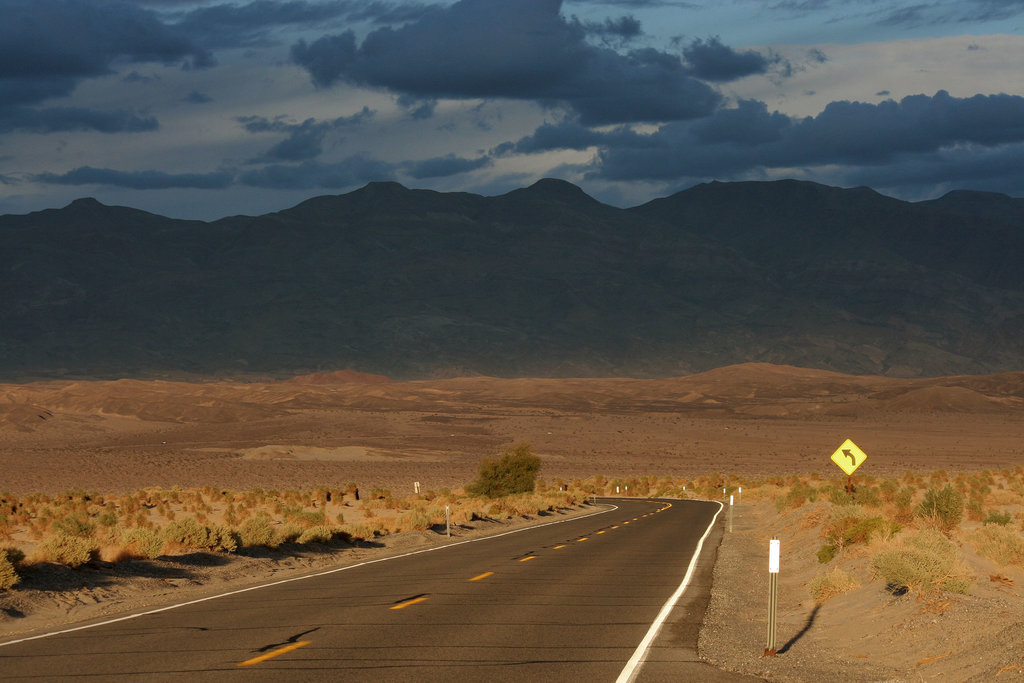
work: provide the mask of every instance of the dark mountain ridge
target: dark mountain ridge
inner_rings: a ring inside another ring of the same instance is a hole
[[[862,373],[904,375],[974,374],[1024,368],[1024,201],[987,193],[956,192],[931,202],[907,203],[864,188],[841,189],[797,181],[705,184],[628,210],[604,205],[568,182],[548,179],[498,197],[408,189],[396,183],[373,183],[348,194],[312,198],[282,212],[205,222],[176,220],[83,198],[62,209],[0,218],[0,379],[72,376],[276,375],[348,367],[403,378],[469,373],[509,376],[678,375],[750,360]]]

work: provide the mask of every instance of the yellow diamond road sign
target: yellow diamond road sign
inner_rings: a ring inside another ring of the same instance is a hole
[[[848,475],[852,475],[857,468],[867,459],[867,455],[848,438],[831,456],[831,460],[843,470]]]

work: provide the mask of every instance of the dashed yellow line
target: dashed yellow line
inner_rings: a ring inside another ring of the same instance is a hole
[[[577,538],[577,542],[580,542],[588,540],[589,537],[582,537],[578,539]]]
[[[495,572],[485,572],[469,579],[469,581],[478,581],[492,576]]]
[[[606,533],[606,530],[600,530],[596,532],[598,535]]]
[[[303,647],[308,645],[313,641],[300,641],[239,663],[236,666],[251,666]]]
[[[554,547],[553,549],[561,549],[567,547],[565,546],[567,545],[564,544],[555,546]]]
[[[533,555],[529,556],[527,556],[520,559],[519,561],[521,562],[525,562],[531,560],[536,559],[537,556]]]
[[[402,602],[392,606],[388,609],[395,610],[403,609],[409,606],[428,600],[429,598],[425,596],[421,596],[419,597],[413,598]]]
[[[616,529],[619,528],[619,525],[614,525],[610,528],[612,529]]]

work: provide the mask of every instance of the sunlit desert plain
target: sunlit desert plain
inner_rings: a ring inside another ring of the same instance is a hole
[[[239,525],[261,505],[276,505],[278,524],[312,515],[335,530],[363,527],[363,536],[392,532],[385,545],[442,542],[430,521],[410,527],[406,514],[437,514],[437,502],[452,500],[476,476],[481,460],[525,443],[540,457],[544,491],[573,488],[559,514],[569,514],[589,493],[615,494],[615,481],[646,481],[648,494],[719,498],[720,485],[740,499],[718,550],[713,596],[701,636],[701,656],[724,668],[781,680],[805,680],[842,669],[847,681],[914,675],[981,681],[1024,673],[1020,587],[1024,581],[1024,373],[916,379],[858,376],[764,364],[745,364],[689,376],[663,379],[501,379],[481,377],[400,382],[347,370],[271,381],[56,381],[0,385],[0,492],[22,504],[38,493],[91,509],[130,507],[154,508],[144,525],[163,527],[194,513],[205,524]],[[299,556],[249,553],[180,587],[133,576],[130,563],[102,555],[85,570],[48,569],[37,561],[16,591],[0,592],[0,621],[11,633],[165,598],[165,591],[200,591],[274,572],[348,560],[369,549],[300,551]],[[780,657],[764,659],[765,545],[771,535],[783,538],[786,567],[780,586]],[[937,575],[895,586],[881,560],[909,558],[926,542],[951,563]],[[829,457],[849,437],[869,456],[854,476],[854,497],[844,494],[847,480]],[[951,528],[924,506],[940,490],[962,493],[960,516]],[[505,515],[505,509],[483,507],[478,514],[460,507],[458,523]],[[165,536],[152,561],[175,562]],[[120,581],[96,586],[95,573],[120,572]],[[486,533],[485,523],[462,525],[458,533]],[[12,540],[30,540],[31,522]],[[418,536],[392,533],[409,528],[423,529]]]

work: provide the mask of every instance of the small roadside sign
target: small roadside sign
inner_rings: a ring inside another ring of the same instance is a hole
[[[850,439],[846,439],[842,445],[832,454],[831,460],[844,471],[847,475],[852,476],[855,470],[867,459],[867,455]]]

